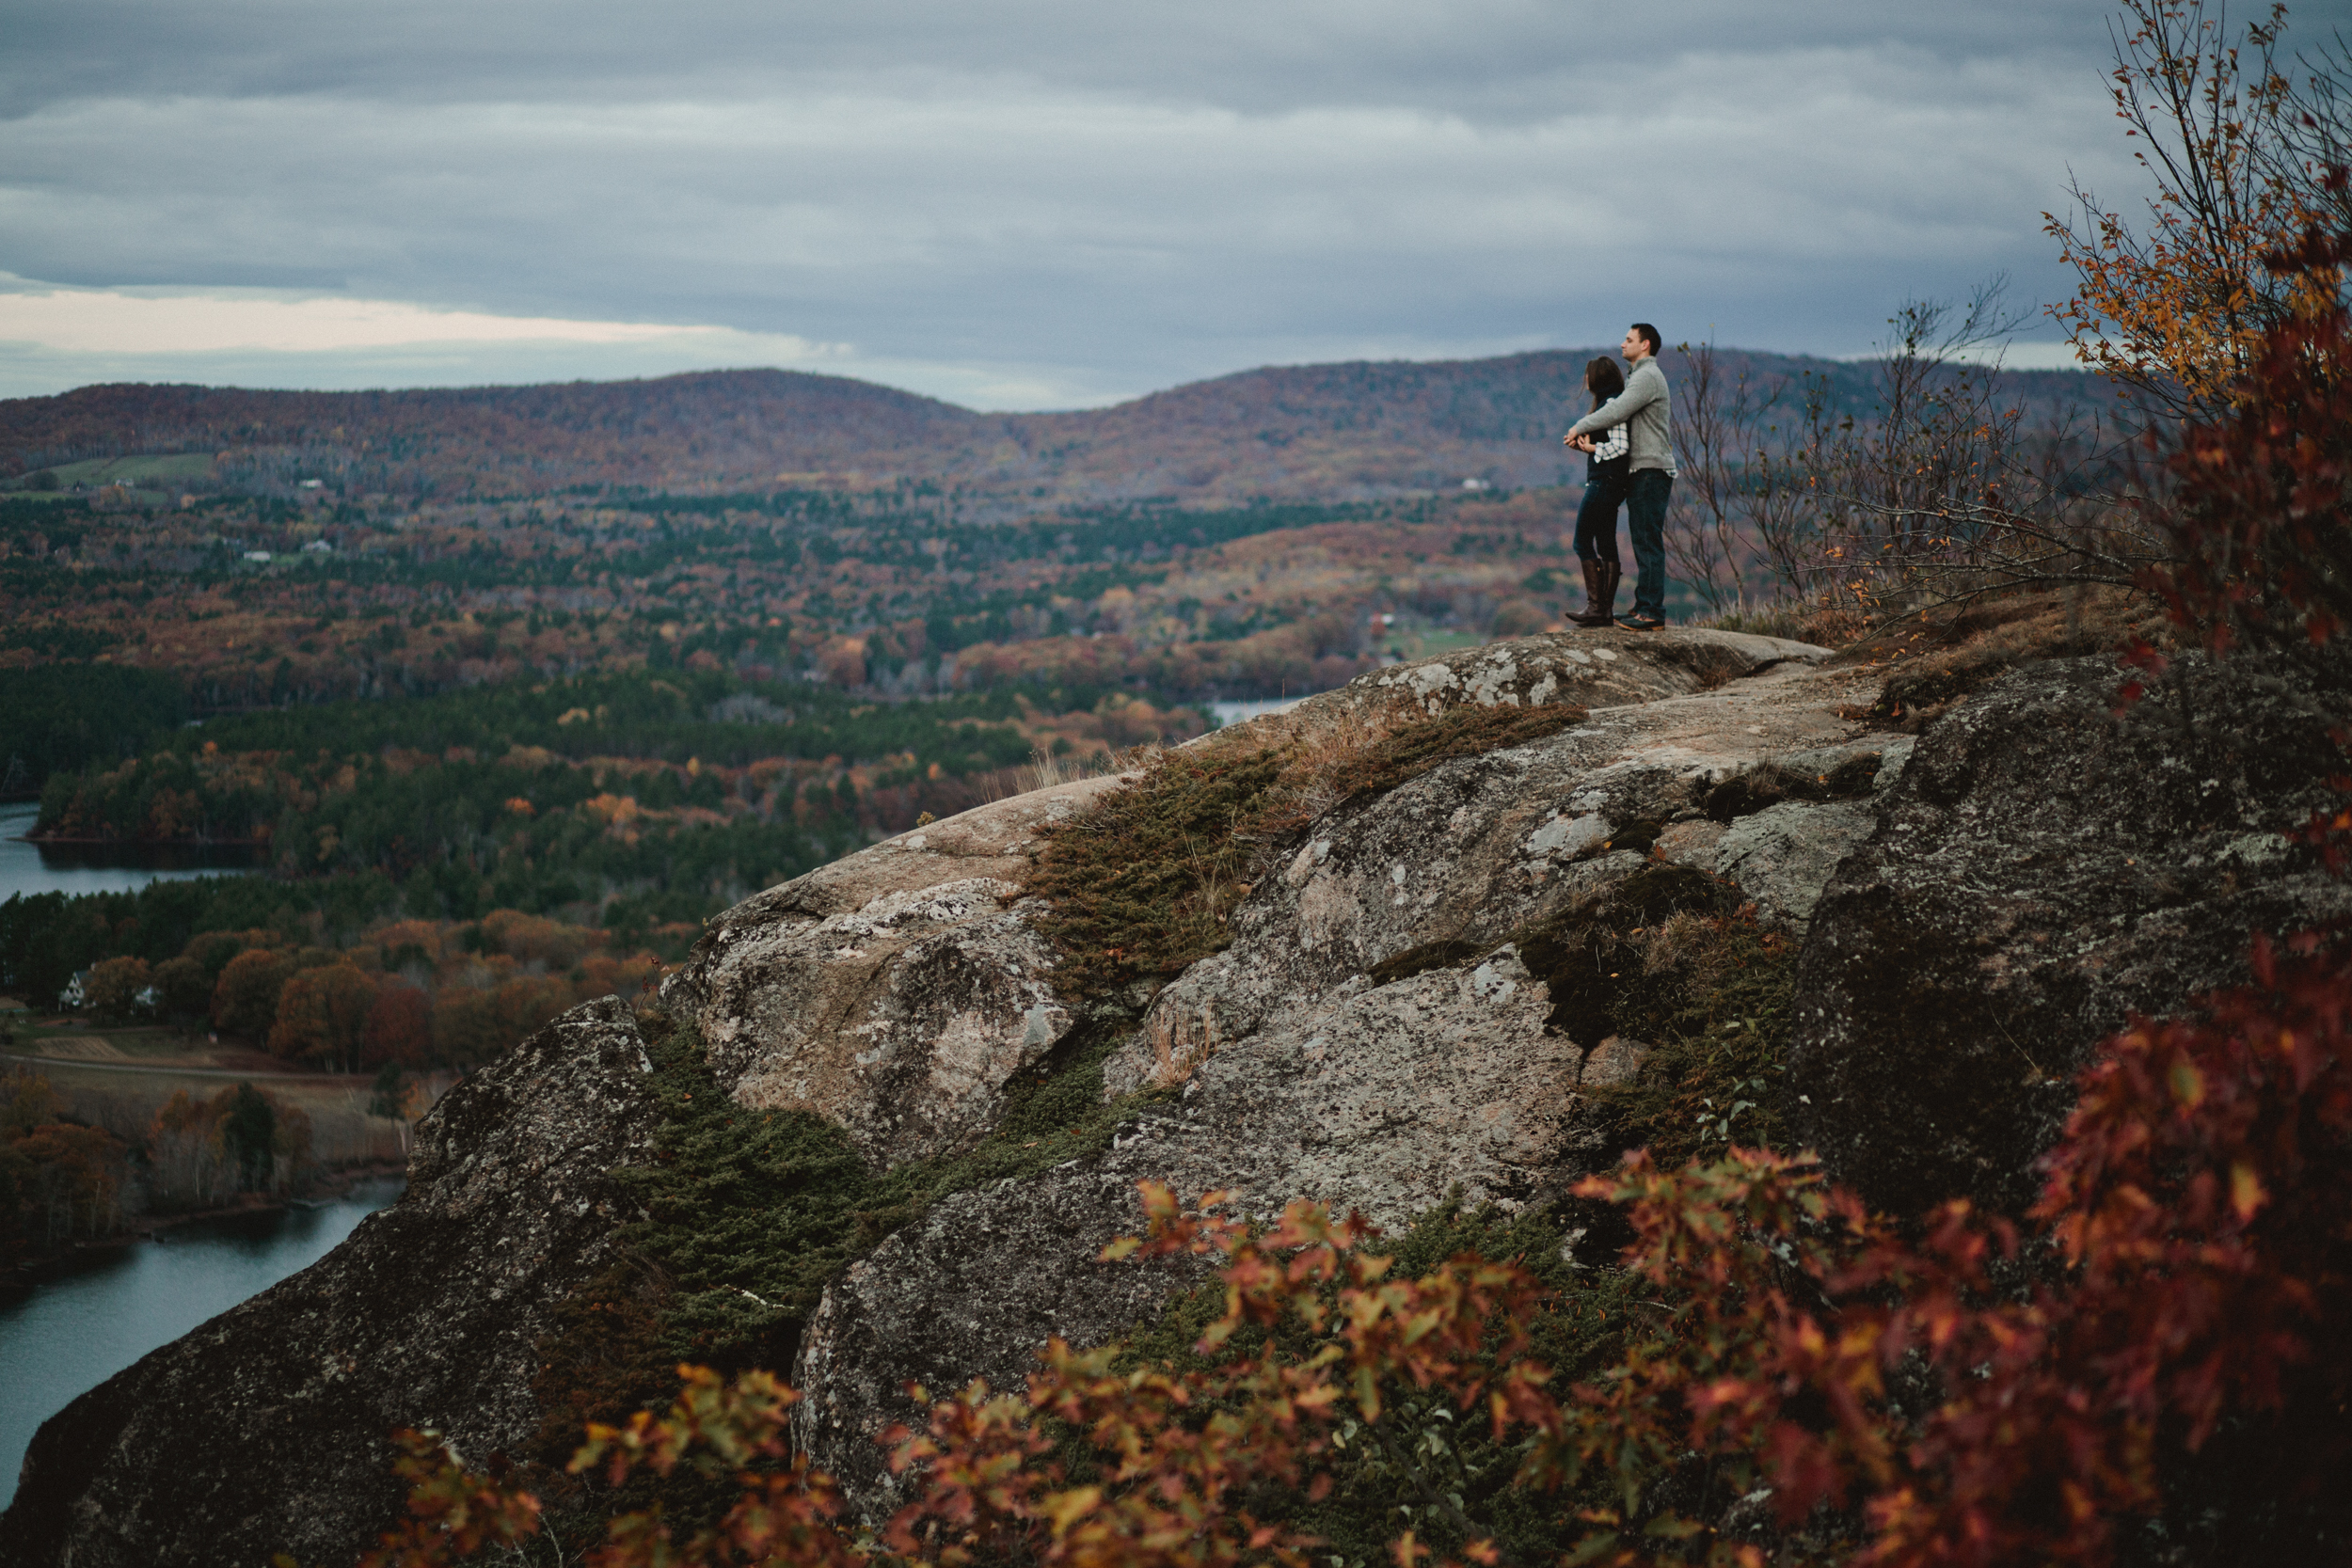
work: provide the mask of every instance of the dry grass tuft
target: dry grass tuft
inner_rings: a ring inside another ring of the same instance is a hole
[[[1164,752],[1157,742],[1148,742],[1122,750],[1096,750],[1057,753],[1041,746],[1033,750],[1029,763],[1003,771],[989,797],[990,801],[1011,798],[1083,779],[1148,768]]]
[[[1458,707],[1433,719],[1421,719],[1386,733],[1359,736],[1335,731],[1301,736],[1284,751],[1279,796],[1255,828],[1263,836],[1278,836],[1307,824],[1346,800],[1388,792],[1451,759],[1486,753],[1540,739],[1586,721],[1587,709],[1564,703],[1534,706]]]
[[[2171,641],[2162,615],[2138,595],[2112,588],[2091,587],[2032,591],[1982,598],[1962,609],[1933,611],[1888,626],[1845,649],[1836,662],[1885,670],[1887,678],[1876,702],[1852,716],[1916,733],[1964,698],[2014,668],[2038,661],[2115,652],[2137,637],[2164,647]]]
[[[1618,1023],[1650,1047],[1637,1074],[1627,1083],[1593,1091],[1598,1112],[1616,1148],[1645,1147],[1670,1167],[1737,1144],[1786,1148],[1781,1084],[1793,1012],[1794,944],[1757,927],[1749,907],[1731,912],[1700,909],[1677,910],[1661,922],[1629,934],[1617,959],[1623,990],[1613,998]]]
[[[1282,749],[1223,752],[1195,749],[1125,753],[1115,764],[1138,776],[1048,833],[1026,887],[1052,907],[1040,925],[1062,956],[1056,989],[1074,1002],[1137,1009],[1159,985],[1231,942],[1227,922],[1274,847],[1339,803],[1394,788],[1452,758],[1475,755],[1541,738],[1583,721],[1587,711],[1565,704],[1533,707],[1462,708],[1384,734],[1353,736],[1335,728],[1297,734]]]
[[[1533,706],[1459,707],[1436,718],[1411,723],[1371,743],[1349,762],[1344,793],[1349,797],[1384,793],[1450,759],[1482,754],[1540,739],[1586,721],[1587,709],[1565,703]]]
[[[1870,633],[1876,623],[1869,607],[1848,594],[1830,593],[1814,602],[1785,600],[1741,609],[1692,623],[1696,627],[1774,637],[1834,649],[1843,648]]]

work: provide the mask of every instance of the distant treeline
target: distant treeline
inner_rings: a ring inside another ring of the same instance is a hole
[[[374,752],[389,746],[438,753],[453,747],[501,754],[515,747],[540,747],[568,759],[599,756],[741,766],[761,757],[837,758],[849,763],[903,755],[958,777],[1020,762],[1028,745],[1003,726],[1029,698],[1089,706],[1101,692],[998,690],[914,703],[877,704],[814,683],[757,686],[728,672],[686,670],[667,661],[665,668],[530,685],[511,683],[425,697],[342,702],[223,716],[189,728],[190,698],[178,679],[160,672],[128,666],[66,663],[0,671],[0,774],[8,795],[33,794],[56,775],[102,769],[153,751],[194,756],[205,752]],[[244,838],[242,829],[207,835]]]
[[[558,843],[533,849],[531,823],[520,821],[484,853],[448,855],[418,866],[404,879],[373,867],[301,877],[257,873],[158,881],[135,891],[70,896],[61,893],[18,895],[0,903],[0,990],[43,1008],[56,1006],[75,979],[110,960],[134,958],[160,969],[212,933],[264,933],[278,946],[339,954],[368,945],[373,935],[407,919],[457,927],[498,915],[548,919],[566,912],[598,923],[597,936],[619,954],[644,951],[675,961],[699,933],[702,920],[762,886],[821,864],[864,837],[838,826],[826,832],[743,821],[712,827],[656,823],[628,843],[567,832],[572,818],[558,816]]]
[[[263,873],[153,884],[135,894],[18,898],[0,906],[0,985],[48,1006],[76,974],[108,958],[164,964],[207,932],[275,930],[287,942],[341,951],[390,921],[477,922],[501,910],[603,932],[620,952],[642,947],[675,958],[710,913],[931,814],[946,816],[1006,791],[1035,743],[1013,722],[1025,707],[1009,691],[900,704],[859,703],[818,686],[753,686],[724,673],[672,671],[475,689],[434,698],[344,703],[218,719],[192,730],[160,725],[157,743],[123,763],[105,757],[51,776],[35,832],[62,841],[139,847],[230,842],[256,845]],[[98,665],[41,673],[78,679],[135,673]],[[1124,743],[1113,711],[1086,732]],[[1157,711],[1139,705],[1121,711],[1156,722]]]
[[[97,958],[66,983],[60,998],[103,1022],[211,1028],[263,1048],[282,1059],[337,1072],[474,1068],[512,1048],[534,1029],[580,1002],[612,995],[635,996],[662,973],[661,959],[648,951],[618,949],[605,933],[502,909],[477,922],[395,921],[374,927],[365,941],[332,948],[276,927],[199,931],[176,955],[157,961],[135,954]]]
[[[494,756],[516,747],[538,747],[566,759],[611,757],[741,766],[763,757],[835,758],[852,764],[905,755],[959,775],[1023,760],[1028,748],[1005,723],[1022,712],[1021,692],[1004,690],[904,703],[866,702],[816,683],[755,683],[726,671],[635,671],[530,684],[511,682],[427,697],[338,703],[221,717],[169,737],[167,749],[193,755],[211,746],[223,752],[376,752],[388,747],[436,753],[457,747]]]
[[[0,671],[0,796],[19,796],[36,790],[53,774],[112,765],[159,743],[184,722],[190,712],[186,691],[179,679],[158,672],[117,665],[66,663]]]

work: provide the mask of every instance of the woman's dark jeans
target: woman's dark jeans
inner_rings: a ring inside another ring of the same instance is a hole
[[[1639,469],[1630,475],[1627,489],[1628,528],[1638,568],[1632,612],[1633,617],[1662,621],[1666,569],[1663,532],[1674,477],[1661,469]]]
[[[1618,472],[1589,477],[1576,519],[1574,545],[1576,555],[1582,560],[1601,560],[1616,565],[1619,562],[1616,514],[1625,495],[1625,474]]]

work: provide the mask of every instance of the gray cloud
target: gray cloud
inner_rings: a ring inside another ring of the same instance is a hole
[[[794,6],[77,4],[40,0],[0,61],[0,270],[56,282],[282,286],[514,314],[708,325],[850,345],[838,369],[993,404],[1097,401],[1258,363],[1353,356],[1433,356],[1613,340],[1635,313],[1681,335],[1794,351],[1860,352],[1906,293],[1955,292],[2005,268],[2030,302],[2065,290],[2038,214],[2058,204],[2070,166],[2109,189],[2134,182],[2100,88],[2107,37],[2097,7],[1683,4],[1676,6],[1205,4],[1152,8],[1075,4]]]
[[[1196,0],[1183,7],[1107,7],[1083,0],[1004,0],[985,6],[884,0],[846,8],[739,0],[648,8],[602,0],[509,0],[491,8],[456,0],[320,6],[316,0],[229,0],[195,8],[172,0],[83,0],[24,8],[0,78],[0,113],[114,91],[244,96],[351,92],[432,102],[488,97],[527,101],[744,93],[803,74],[832,78],[981,77],[1268,112],[1301,106],[1405,104],[1487,119],[1547,118],[1564,106],[1557,93],[1598,70],[1654,64],[1694,53],[1747,54],[1895,40],[1947,61],[2094,55],[2106,37],[2102,8],[1995,0],[1966,6],[1805,0],[1762,8],[1747,0],[1672,0],[1633,8],[1607,1],[1503,0],[1444,7],[1383,0]]]

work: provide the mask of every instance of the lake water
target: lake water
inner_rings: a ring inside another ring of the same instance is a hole
[[[162,865],[106,863],[107,859],[122,859],[75,850],[48,849],[21,840],[38,822],[39,806],[31,803],[0,806],[0,903],[14,895],[62,892],[72,895],[131,891],[160,879],[181,879],[242,872],[250,868],[250,853],[241,850],[179,850],[179,863]]]
[[[1262,716],[1285,712],[1305,699],[1301,697],[1248,701],[1214,701],[1207,705],[1219,728]]]
[[[347,1197],[319,1207],[230,1221],[207,1221],[166,1231],[161,1240],[138,1242],[83,1271],[39,1284],[25,1299],[0,1307],[0,1508],[12,1498],[25,1449],[40,1424],[80,1395],[164,1344],[315,1261],[348,1236],[362,1217],[398,1198],[403,1182],[392,1179],[358,1184]]]

